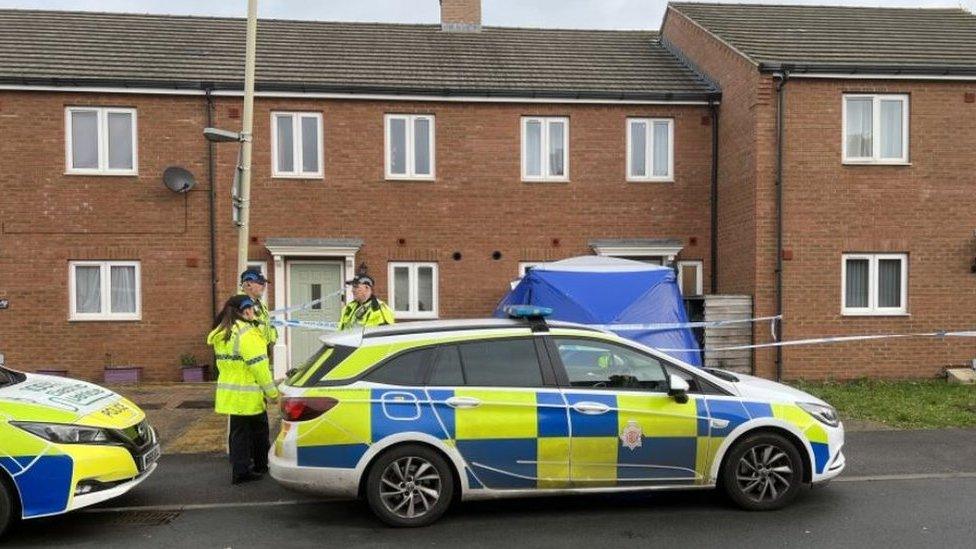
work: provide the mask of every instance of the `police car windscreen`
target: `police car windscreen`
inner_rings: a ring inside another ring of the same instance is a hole
[[[348,357],[357,348],[346,346],[339,346],[323,345],[322,347],[293,372],[289,372],[289,376],[286,383],[291,385],[296,383],[304,378],[310,369],[320,364],[316,370],[302,385],[306,386],[311,385],[316,383]]]

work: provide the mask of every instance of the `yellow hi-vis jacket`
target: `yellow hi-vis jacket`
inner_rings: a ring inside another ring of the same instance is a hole
[[[270,315],[267,306],[258,298],[251,298],[255,305],[254,310],[255,316],[254,323],[261,329],[261,334],[269,345],[275,345],[278,335],[276,328],[270,325]],[[245,291],[240,290],[237,295],[245,295]]]
[[[272,377],[267,354],[267,345],[258,328],[248,323],[238,321],[232,329],[230,338],[225,341],[223,332],[216,328],[208,335],[207,342],[214,350],[218,372],[215,401],[215,411],[220,414],[239,415],[256,415],[266,410],[265,398],[276,398],[279,394]]]
[[[363,303],[353,301],[345,306],[341,313],[339,325],[339,330],[342,330],[357,326],[362,327],[366,327],[387,325],[395,323],[394,316],[392,310],[382,301],[373,296],[368,300]]]

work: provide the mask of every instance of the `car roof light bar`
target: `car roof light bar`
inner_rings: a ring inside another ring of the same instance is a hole
[[[551,308],[532,305],[510,305],[503,308],[504,312],[511,318],[520,320],[524,320],[528,322],[533,332],[548,332],[548,327],[545,318],[553,313],[553,309]]]

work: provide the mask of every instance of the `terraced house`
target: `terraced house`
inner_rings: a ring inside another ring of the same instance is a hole
[[[534,263],[594,252],[674,265],[685,294],[752,295],[756,316],[782,313],[785,338],[976,327],[976,220],[972,150],[976,142],[976,17],[964,11],[686,4],[671,4],[660,32],[553,30],[482,27],[478,0],[443,0],[441,25],[402,25],[262,20],[259,24],[250,260],[270,274],[269,299],[277,308],[327,296],[320,308],[298,313],[305,320],[335,320],[343,279],[366,269],[401,320],[487,315],[515,277]],[[236,233],[230,199],[237,147],[207,144],[203,127],[240,128],[244,25],[240,19],[38,11],[0,10],[0,300],[0,351],[18,368],[67,370],[72,375],[97,379],[105,367],[140,365],[148,379],[175,379],[181,353],[205,354],[203,340],[217,303],[235,288]],[[927,376],[976,356],[973,342],[913,341],[756,350],[752,367],[762,376]],[[317,334],[290,330],[274,349],[281,370],[309,355]],[[174,166],[189,170],[197,185],[175,193],[162,184],[163,171]],[[757,328],[754,341],[764,343],[770,336]]]

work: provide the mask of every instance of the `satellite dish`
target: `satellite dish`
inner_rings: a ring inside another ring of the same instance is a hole
[[[191,172],[184,168],[175,166],[172,166],[165,169],[163,176],[163,183],[172,191],[178,193],[185,193],[192,189],[196,184],[195,179]]]

